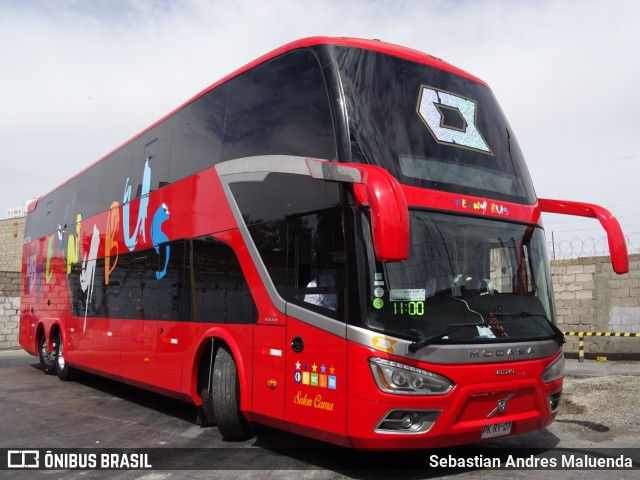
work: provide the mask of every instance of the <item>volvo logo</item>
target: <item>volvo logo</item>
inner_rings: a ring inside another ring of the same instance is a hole
[[[517,348],[500,348],[477,350],[469,350],[469,358],[496,357],[512,357],[528,355],[532,355],[535,353],[533,347],[519,347]]]
[[[507,403],[514,395],[514,393],[510,393],[506,398],[498,400],[498,403],[494,410],[490,412],[487,416],[487,418],[491,418],[493,416],[497,413],[503,413],[506,411]]]

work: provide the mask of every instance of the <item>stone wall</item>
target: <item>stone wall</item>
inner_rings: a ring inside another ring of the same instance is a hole
[[[640,255],[631,255],[630,260],[630,272],[620,276],[613,272],[609,257],[595,257],[552,261],[552,275],[559,328],[564,331],[640,333]],[[637,358],[640,354],[640,336],[631,338],[615,337],[584,337],[585,356],[605,355],[610,358]],[[567,336],[566,352],[578,352],[578,336]]]
[[[0,350],[19,348],[18,335],[20,308],[20,277],[22,248],[26,218],[15,218],[17,219],[0,220]]]
[[[20,272],[0,272],[0,350],[19,348],[18,340],[20,311]]]

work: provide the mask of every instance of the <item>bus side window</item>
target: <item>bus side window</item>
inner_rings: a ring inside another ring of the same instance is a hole
[[[149,191],[152,192],[169,184],[169,164],[171,148],[173,118],[165,120],[142,135],[133,142],[133,150],[132,165],[130,171],[130,185],[132,186],[131,199],[142,197],[142,187],[145,165],[147,161],[151,171]],[[124,184],[116,186],[122,191],[113,200],[121,201],[124,190]]]
[[[229,245],[212,237],[207,237],[191,241],[191,248],[189,265],[190,271],[191,293],[193,300],[192,320],[202,322],[247,324],[257,322],[257,308],[250,293],[239,262],[235,253]]]
[[[326,86],[318,60],[311,51],[304,49],[288,53],[256,67],[229,81],[229,96],[225,124],[222,160],[261,155],[295,155],[332,160],[336,158],[336,145]]]
[[[219,162],[222,146],[222,139],[228,88],[228,84],[223,84],[199,98],[176,113],[174,118],[171,139],[171,156],[169,174],[169,182],[174,182],[210,167]]]
[[[346,284],[346,269],[340,184],[298,175],[272,173],[262,182],[231,183],[231,190],[266,270],[280,296],[285,300],[330,317],[339,319],[343,318],[343,291]],[[331,300],[330,304],[318,305],[320,295],[326,296],[323,300]]]
[[[346,285],[346,272],[345,251],[342,224],[341,208],[335,208],[303,217],[303,223],[309,227],[298,232],[290,228],[291,235],[290,239],[295,255],[293,286],[297,289],[291,299],[295,303],[315,310],[320,307],[318,311],[332,317],[337,317],[339,308],[342,311],[343,291]]]

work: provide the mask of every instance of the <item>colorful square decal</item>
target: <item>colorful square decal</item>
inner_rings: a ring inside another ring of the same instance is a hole
[[[301,383],[302,379],[302,375],[300,371],[296,371],[294,377],[295,382],[297,383]]]
[[[318,386],[318,374],[316,373],[311,373],[311,386]]]
[[[328,376],[324,374],[320,374],[319,377],[319,386],[322,388],[327,388],[328,386]]]
[[[310,373],[308,372],[302,372],[302,383],[306,385],[309,385],[310,383]]]
[[[330,375],[328,377],[328,388],[331,389],[336,389],[337,387],[336,383],[337,381],[336,376]]]

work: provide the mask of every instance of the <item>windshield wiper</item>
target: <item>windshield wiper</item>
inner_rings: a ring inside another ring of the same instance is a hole
[[[457,324],[452,328],[444,332],[428,337],[422,339],[412,343],[408,346],[409,352],[415,353],[419,350],[439,340],[441,340],[445,337],[465,327],[470,327],[487,326],[487,324],[483,322],[477,323],[469,323]]]
[[[507,316],[513,318],[540,318],[544,319],[551,328],[554,333],[554,338],[561,347],[566,341],[563,332],[557,328],[557,327],[545,314],[534,313],[523,311],[519,313],[506,313],[502,312],[498,313],[494,313],[494,315],[499,316]]]

